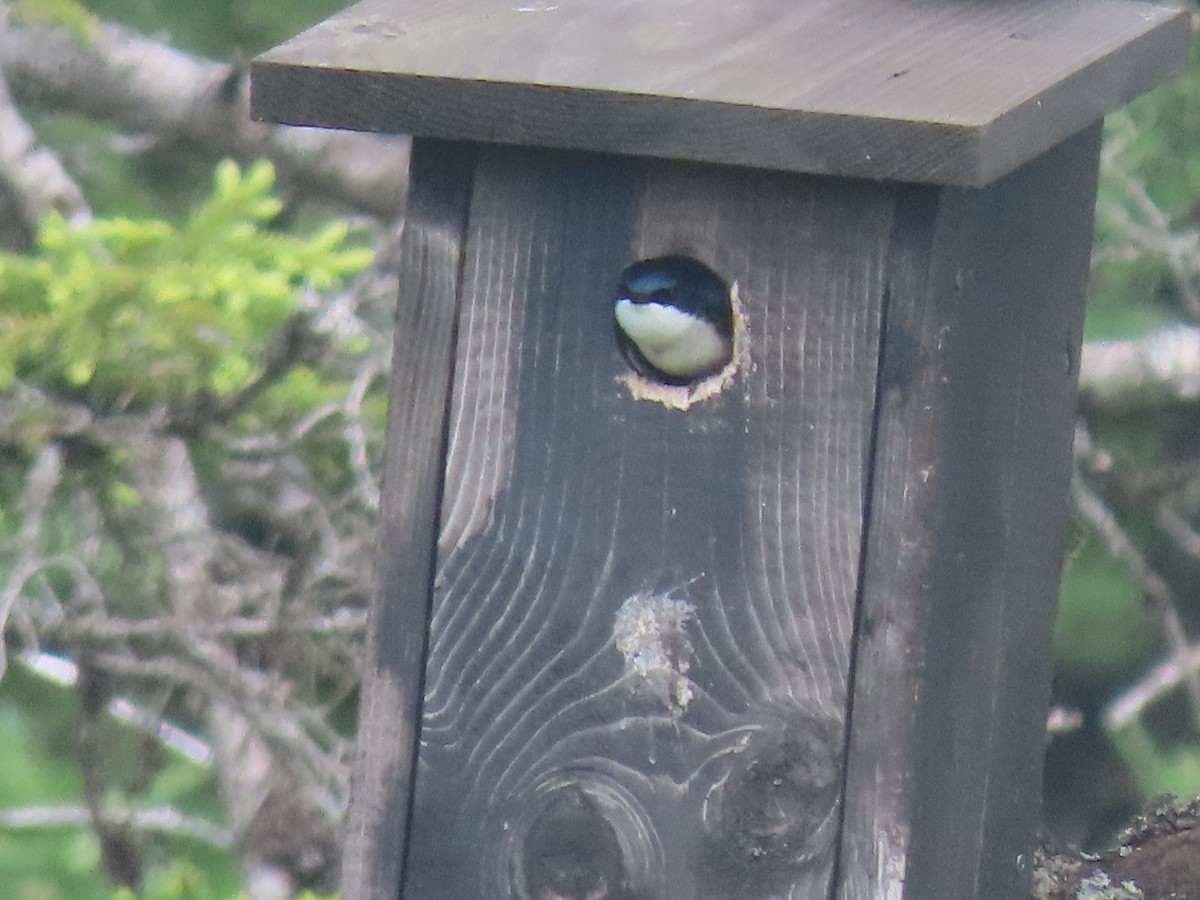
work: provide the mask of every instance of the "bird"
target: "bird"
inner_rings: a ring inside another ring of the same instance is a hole
[[[719,372],[731,359],[733,347],[733,313],[728,286],[721,276],[694,258],[682,255],[669,255],[633,262],[620,275],[614,309],[615,327],[620,348],[630,365],[643,377],[671,385],[689,385]]]

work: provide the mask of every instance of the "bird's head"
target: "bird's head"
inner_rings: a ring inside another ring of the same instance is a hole
[[[729,288],[721,277],[699,261],[686,256],[672,255],[635,262],[621,274],[614,312],[619,343],[630,364],[643,376],[670,384],[689,384],[720,371],[730,359],[732,352],[733,318]]]

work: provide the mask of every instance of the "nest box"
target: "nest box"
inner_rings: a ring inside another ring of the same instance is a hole
[[[252,70],[255,115],[275,122],[415,134],[403,245],[376,600],[362,698],[358,759],[343,867],[343,900],[806,900],[1011,898],[1021,896],[1036,819],[1102,116],[1182,66],[1190,33],[1185,13],[1125,0],[729,0],[365,0],[257,59]],[[720,286],[725,356],[692,377],[653,344],[678,321],[680,266]],[[648,330],[614,322],[614,304],[622,297]]]

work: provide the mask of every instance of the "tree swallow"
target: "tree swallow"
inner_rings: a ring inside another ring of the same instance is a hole
[[[699,261],[681,254],[633,262],[621,275],[614,311],[618,341],[626,358],[638,373],[653,380],[675,385],[689,384],[720,371],[731,359],[733,339],[733,316],[729,288],[721,277]]]

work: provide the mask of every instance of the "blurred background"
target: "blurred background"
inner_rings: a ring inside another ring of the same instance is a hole
[[[403,139],[263,127],[247,120],[247,60],[346,5],[346,0],[0,0],[0,617],[4,644],[0,662],[0,899],[271,898],[330,893],[336,883],[337,831],[345,807],[376,518],[399,223],[405,190],[407,146]],[[1186,74],[1110,117],[1106,125],[1073,479],[1056,649],[1057,669],[1046,769],[1046,831],[1055,841],[1098,848],[1155,794],[1200,795],[1200,39]]]

